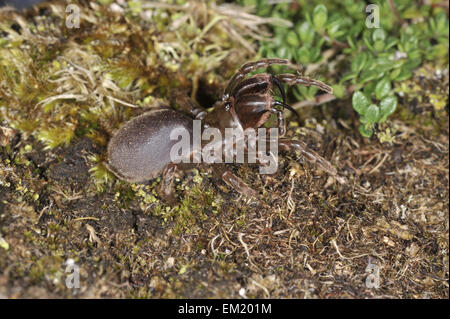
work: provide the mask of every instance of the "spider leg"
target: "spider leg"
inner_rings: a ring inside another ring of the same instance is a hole
[[[211,166],[215,174],[219,177],[229,186],[234,189],[241,194],[247,197],[251,197],[256,198],[258,197],[257,192],[248,186],[242,179],[235,175],[233,173],[226,169],[224,164],[215,164]]]
[[[187,95],[182,93],[183,92],[179,92],[175,94],[175,102],[180,108],[180,109],[194,117],[196,119],[202,120],[206,115],[207,114],[206,110],[202,107],[196,102],[188,96]]]
[[[246,75],[254,70],[265,67],[275,64],[290,64],[289,60],[284,59],[272,58],[267,59],[263,59],[253,62],[249,62],[242,65],[230,80],[224,92],[223,99],[226,99],[231,93],[236,86]]]
[[[329,162],[314,151],[307,147],[306,143],[296,140],[292,140],[284,138],[280,138],[278,141],[278,145],[280,149],[287,151],[293,151],[295,150],[300,151],[301,155],[306,158],[310,162],[316,164],[321,168],[330,174],[336,177],[337,173],[336,168]]]
[[[270,112],[276,114],[277,114],[278,121],[279,135],[283,136],[285,132],[285,122],[283,114],[283,110],[281,110],[274,107],[276,106],[280,106],[284,109],[288,109],[292,112],[299,118],[299,116],[298,112],[289,105],[283,102],[278,101],[274,100],[271,104],[271,108]]]
[[[177,172],[180,172],[192,169],[199,166],[193,162],[194,152],[190,156],[190,162],[186,163],[183,162],[179,163],[170,163],[165,166],[162,173],[160,186],[157,192],[161,197],[161,198],[167,202],[172,206],[176,203],[176,198],[175,193],[174,182]]]
[[[278,101],[274,100],[271,105],[272,107],[275,106],[280,106],[289,110],[292,112],[299,118],[299,115],[297,111],[289,105],[283,102]]]
[[[285,83],[289,85],[298,85],[311,86],[315,86],[326,92],[331,94],[333,93],[333,89],[329,86],[322,82],[311,78],[299,75],[291,74],[280,74],[275,76],[279,81]]]
[[[174,188],[173,183],[177,169],[177,164],[171,163],[164,168],[162,175],[161,184],[158,192],[162,198],[170,204],[172,205],[176,203],[174,192]]]
[[[277,120],[278,124],[279,134],[280,136],[284,136],[285,132],[285,123],[283,111],[275,108],[273,106],[270,110],[270,112],[277,115]]]

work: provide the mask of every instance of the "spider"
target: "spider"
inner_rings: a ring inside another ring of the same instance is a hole
[[[175,201],[173,186],[173,181],[177,169],[188,169],[196,167],[199,163],[174,162],[170,155],[172,147],[178,142],[168,138],[172,131],[181,128],[192,134],[194,128],[193,120],[201,120],[201,131],[210,128],[216,128],[223,134],[227,128],[237,128],[243,130],[250,128],[256,129],[261,127],[269,118],[271,114],[275,114],[277,118],[278,135],[276,141],[278,148],[285,151],[298,151],[309,161],[317,164],[324,170],[332,175],[336,175],[336,169],[325,159],[312,150],[302,141],[285,138],[285,121],[283,113],[284,108],[296,113],[293,108],[286,103],[286,95],[282,84],[295,85],[315,86],[331,94],[333,89],[320,81],[299,75],[291,74],[284,74],[274,75],[266,73],[258,74],[248,77],[248,73],[258,69],[277,64],[289,65],[289,60],[274,58],[245,63],[240,67],[228,83],[220,100],[215,103],[210,113],[186,95],[176,97],[176,103],[180,106],[181,112],[168,107],[149,111],[128,121],[114,134],[108,145],[108,168],[120,178],[129,182],[144,182],[162,175],[160,190],[161,196],[171,202]],[[257,192],[251,188],[241,179],[228,170],[225,163],[209,163],[215,174],[219,177],[228,185],[243,195],[250,197],[257,197]],[[276,100],[272,94],[274,87],[280,91],[282,100]],[[194,151],[185,155],[191,160],[194,156]],[[226,143],[226,137],[219,142]],[[272,137],[267,137],[268,143]],[[203,142],[201,148],[206,147]]]

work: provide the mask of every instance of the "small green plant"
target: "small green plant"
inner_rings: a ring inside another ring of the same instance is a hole
[[[375,93],[376,100],[379,101],[379,105],[372,103],[372,96],[368,97],[365,93],[358,91],[353,94],[352,101],[353,108],[360,116],[359,120],[360,122],[359,131],[363,137],[372,137],[374,124],[385,122],[388,116],[394,112],[397,106],[397,98],[393,95],[393,91],[391,89],[391,83],[388,78],[384,78],[376,84]]]
[[[397,106],[397,100],[394,94],[395,85],[412,77],[414,71],[426,61],[432,61],[437,65],[448,66],[449,30],[449,18],[442,7],[411,0],[401,1],[386,1],[376,0],[372,1],[379,13],[379,25],[373,26],[367,24],[370,12],[366,12],[366,2],[350,0],[339,2],[307,1],[302,0],[273,4],[260,0],[240,0],[241,4],[254,7],[258,15],[281,18],[294,22],[293,28],[287,28],[281,25],[273,28],[273,40],[261,42],[259,54],[264,57],[277,57],[289,59],[295,63],[304,65],[310,71],[321,74],[325,83],[334,83],[334,93],[337,99],[349,98],[352,94],[353,108],[359,115],[360,125],[359,130],[364,137],[371,137],[376,128],[375,124],[386,121],[390,114],[394,112]],[[317,89],[299,86],[292,88],[293,95],[299,100],[321,100],[316,98]]]

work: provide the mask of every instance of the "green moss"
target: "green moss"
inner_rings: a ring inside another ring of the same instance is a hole
[[[64,127],[58,127],[43,129],[38,133],[38,139],[46,145],[45,149],[51,149],[63,145],[68,146],[70,142],[74,136],[74,129],[73,125],[68,125]]]
[[[102,192],[108,187],[110,186],[112,182],[115,178],[113,174],[109,171],[104,163],[102,156],[91,155],[87,158],[94,164],[89,170],[93,183],[95,186],[97,191]]]
[[[37,260],[36,260],[29,271],[29,278],[33,284],[39,283],[46,276],[51,279],[58,278],[58,273],[60,272],[63,261],[61,257],[55,256],[44,256]]]

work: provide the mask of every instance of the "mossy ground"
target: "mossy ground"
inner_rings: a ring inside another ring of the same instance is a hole
[[[158,178],[145,185],[132,185],[115,179],[102,164],[110,132],[129,118],[158,103],[169,103],[171,88],[191,89],[201,87],[196,97],[205,104],[217,97],[223,85],[239,64],[253,57],[251,37],[232,38],[234,24],[225,18],[222,24],[210,24],[218,7],[204,11],[167,11],[171,8],[149,8],[154,18],[150,23],[138,8],[122,13],[104,10],[109,4],[90,7],[80,0],[83,16],[78,31],[63,28],[65,3],[46,6],[23,13],[1,12],[2,39],[0,46],[0,297],[211,298],[270,297],[285,298],[448,298],[449,258],[449,171],[448,66],[427,65],[416,72],[413,78],[396,88],[400,94],[399,109],[379,131],[383,138],[363,139],[357,131],[358,121],[349,100],[302,108],[300,124],[291,119],[287,135],[299,137],[333,163],[344,180],[342,184],[294,154],[282,154],[276,175],[262,177],[255,166],[231,165],[231,169],[261,194],[261,201],[255,202],[242,197],[203,168],[187,172],[176,181],[178,205],[171,207],[162,202],[157,194]],[[66,263],[72,259],[80,268],[80,289],[66,288]],[[380,288],[367,288],[366,281],[370,264],[379,266]],[[185,16],[192,29],[164,31],[164,26]],[[212,32],[201,33],[208,24]],[[183,47],[172,47],[176,43],[187,44]]]

